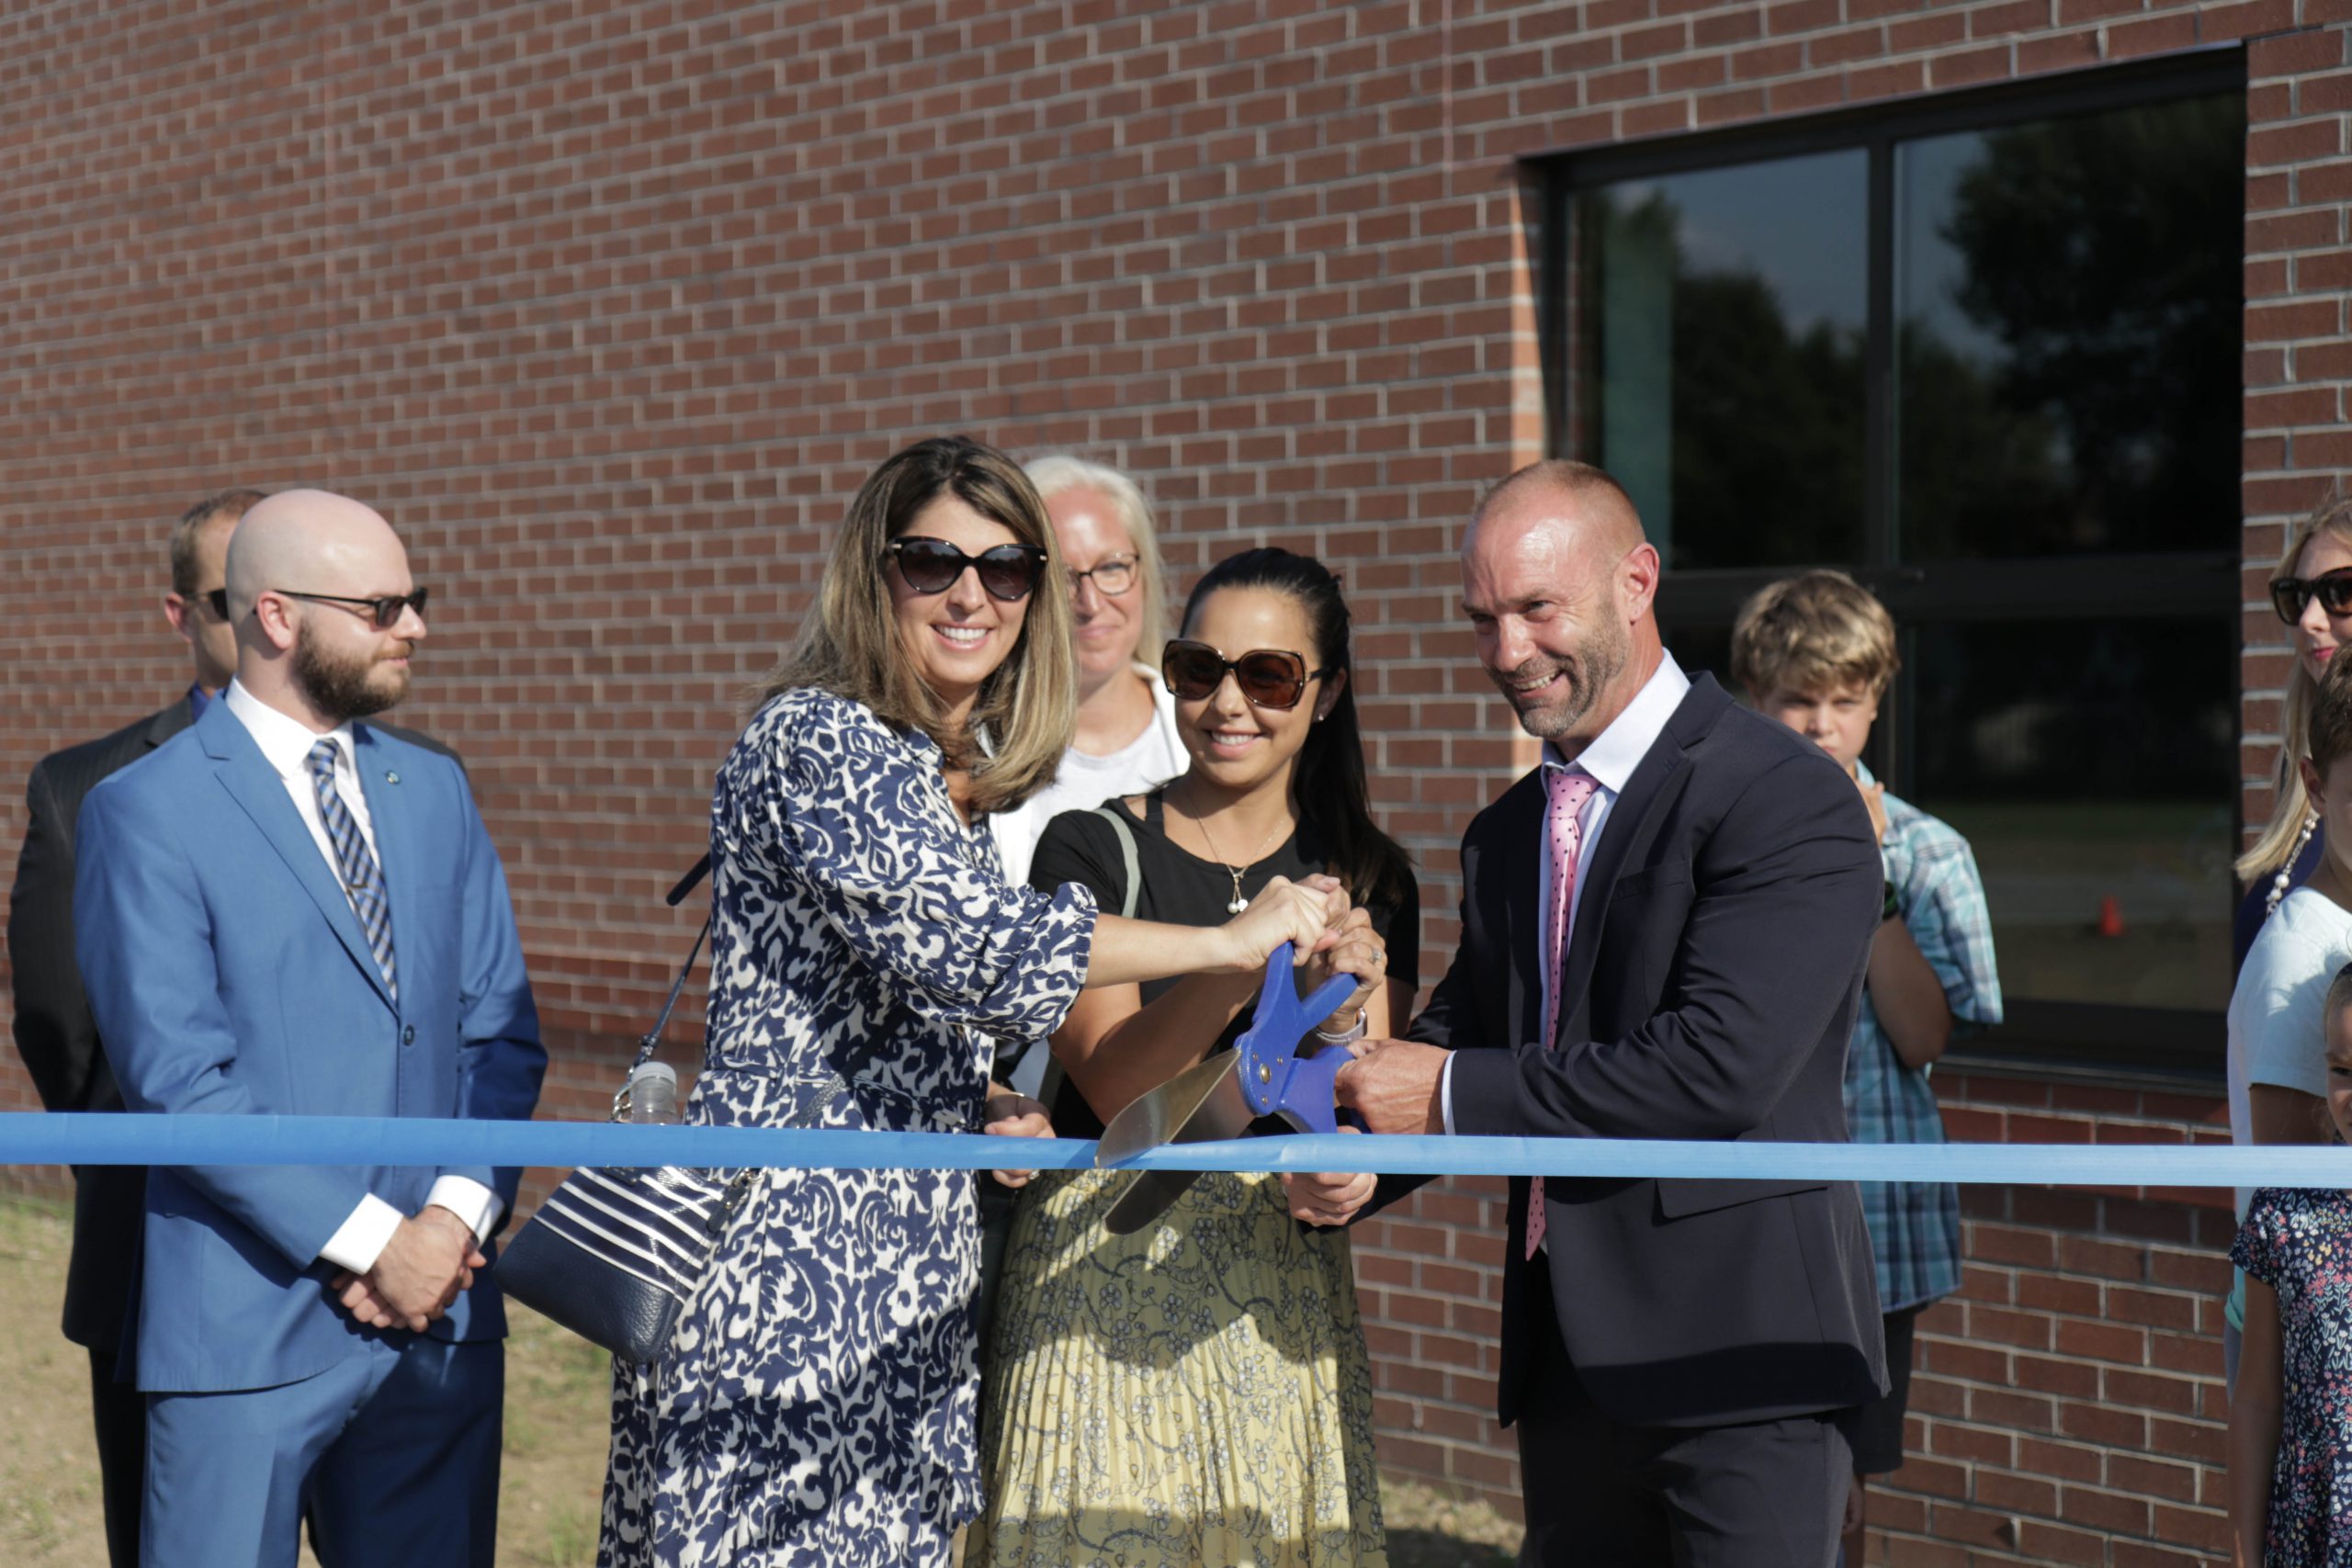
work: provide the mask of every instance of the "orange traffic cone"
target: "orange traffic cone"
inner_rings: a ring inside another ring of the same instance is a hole
[[[2097,926],[2098,933],[2104,938],[2118,938],[2124,934],[2126,929],[2119,900],[2113,894],[2102,896]]]

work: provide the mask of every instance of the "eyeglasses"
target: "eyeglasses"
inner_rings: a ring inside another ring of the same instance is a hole
[[[2310,580],[2284,577],[2274,580],[2268,585],[2272,604],[2282,622],[2291,625],[2298,621],[2311,600],[2315,596],[2327,615],[2339,617],[2352,612],[2352,568],[2340,568]]]
[[[1115,557],[1101,562],[1091,570],[1069,572],[1072,594],[1076,593],[1079,584],[1091,580],[1098,592],[1106,596],[1116,596],[1125,593],[1134,587],[1137,579],[1137,562],[1134,558]]]
[[[225,623],[229,620],[228,601],[225,586],[198,596],[199,600],[209,606],[214,617]]]
[[[1286,650],[1262,649],[1250,651],[1232,660],[1209,645],[1186,639],[1171,639],[1164,649],[1161,671],[1170,688],[1180,699],[1201,700],[1214,694],[1230,671],[1246,701],[1257,707],[1286,711],[1297,705],[1308,682],[1324,678],[1329,670],[1307,671],[1300,655]]]
[[[430,591],[418,587],[409,594],[366,598],[331,595],[283,590],[270,590],[287,597],[334,604],[369,616],[378,630],[390,630],[397,626],[409,608],[413,607],[422,616]],[[225,589],[220,595],[225,604]]]
[[[974,558],[943,539],[915,536],[892,540],[887,549],[897,561],[901,578],[914,593],[929,595],[946,592],[968,568],[976,570],[981,585],[991,597],[1007,603],[1025,599],[1035,589],[1047,563],[1046,551],[1034,545],[1015,544],[995,547]]]

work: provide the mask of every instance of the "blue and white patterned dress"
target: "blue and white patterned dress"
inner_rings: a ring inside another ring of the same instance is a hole
[[[647,1369],[617,1364],[599,1561],[609,1568],[727,1564],[746,1568],[947,1563],[953,1529],[978,1511],[973,1311],[978,1249],[972,1174],[959,1171],[769,1171],[737,1217],[662,1360]],[[713,947],[706,1063],[684,1120],[697,1124],[801,1123],[899,1131],[977,1129],[996,1037],[1040,1036],[1056,1028],[1078,994],[1090,959],[1096,903],[1082,887],[1046,894],[1005,885],[988,829],[967,829],[951,806],[934,743],[888,728],[865,706],[818,690],[777,696],[755,716],[717,776],[713,809]]]

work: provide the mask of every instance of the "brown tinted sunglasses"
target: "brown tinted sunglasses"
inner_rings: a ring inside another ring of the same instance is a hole
[[[1230,671],[1245,699],[1254,706],[1283,711],[1296,706],[1308,682],[1325,677],[1329,670],[1308,671],[1298,653],[1275,649],[1255,649],[1227,660],[1219,650],[1206,644],[1186,639],[1171,639],[1164,649],[1161,671],[1169,688],[1181,699],[1200,700],[1214,694]]]

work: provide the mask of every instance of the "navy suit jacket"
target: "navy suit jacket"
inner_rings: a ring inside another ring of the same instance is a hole
[[[1613,804],[1585,874],[1563,976],[1558,1039],[1541,1043],[1538,880],[1545,794],[1539,769],[1473,820],[1462,845],[1462,938],[1456,957],[1409,1034],[1450,1048],[1453,1131],[1471,1135],[1843,1142],[1842,1067],[1883,890],[1881,861],[1859,793],[1827,755],[1792,732],[1743,709],[1701,675]],[[1558,1331],[1579,1377],[1604,1413],[1635,1425],[1718,1426],[1849,1406],[1884,1384],[1871,1247],[1852,1183],[1666,1179],[1547,1180],[1545,1251]],[[1515,1420],[1531,1360],[1530,1282],[1522,1241],[1530,1182],[1511,1179],[1498,1415]]]
[[[547,1065],[503,871],[455,760],[358,725],[354,744],[390,907],[401,992],[391,998],[339,883],[249,732],[224,703],[212,705],[194,727],[92,788],[79,816],[75,915],[77,957],[104,1048],[130,1109],[176,1113],[528,1118]],[[317,1255],[368,1192],[413,1214],[440,1174],[471,1177],[512,1205],[518,1169],[378,1166],[337,1168],[157,1166],[148,1184],[138,1355],[139,1386],[155,1392],[268,1387],[311,1376],[358,1350],[365,1335],[326,1290],[335,1269]],[[497,1292],[486,1270],[432,1332],[457,1340],[498,1337],[505,1327]]]

